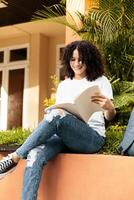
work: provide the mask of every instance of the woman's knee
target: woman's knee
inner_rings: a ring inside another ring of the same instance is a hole
[[[59,116],[59,118],[62,118],[66,116],[67,114],[67,112],[65,110],[61,109],[54,109],[52,110],[48,113],[45,115],[45,120],[48,120],[46,121],[51,122],[55,117]]]
[[[38,163],[38,164],[42,162],[43,161],[44,163],[44,159],[43,159],[41,154],[42,150],[45,148],[45,145],[41,145],[39,146],[38,146],[30,151],[28,154],[27,159],[27,167],[32,167],[37,161]]]

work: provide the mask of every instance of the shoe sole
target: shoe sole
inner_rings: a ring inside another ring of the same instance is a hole
[[[0,180],[4,178],[5,176],[9,174],[15,170],[16,166],[14,167],[7,172],[2,174],[0,174]]]

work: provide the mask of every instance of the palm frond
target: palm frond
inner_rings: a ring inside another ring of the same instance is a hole
[[[119,79],[115,80],[117,79],[114,80],[114,78],[111,82],[112,84],[114,96],[114,104],[116,108],[120,108],[124,106],[128,106],[132,104],[134,104],[134,82],[124,81],[120,81]]]
[[[43,6],[44,8],[45,9],[41,10],[38,11],[34,13],[36,14],[34,14],[32,19],[35,20],[41,20],[45,19],[45,20],[54,22],[62,24],[69,27],[70,28],[76,32],[78,31],[78,24],[75,19],[71,13],[66,11],[64,6],[63,6],[60,4],[56,4],[54,5],[49,7]],[[66,16],[65,14],[66,12]]]
[[[133,54],[134,46],[133,42],[134,40],[134,30],[133,25],[134,17],[134,7],[133,0],[97,0],[93,1],[93,5],[89,11],[83,14],[77,11],[73,13],[68,11],[61,5],[57,4],[53,6],[49,7],[44,7],[44,9],[36,12],[33,18],[37,20],[37,19],[50,21],[62,24],[70,28],[83,39],[89,40],[101,49],[105,55],[108,74],[111,76],[116,73],[116,79],[120,77],[120,80],[127,80],[132,81],[134,76]]]
[[[134,105],[134,94],[130,93],[126,94],[128,93],[124,94],[126,93],[122,94],[118,96],[114,97],[114,102],[115,108],[119,108],[129,106],[132,104]]]

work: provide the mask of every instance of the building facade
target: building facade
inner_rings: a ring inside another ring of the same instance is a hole
[[[31,22],[9,26],[1,27],[0,30],[0,130],[10,129],[15,127],[32,128],[36,127],[39,122],[42,118],[44,114],[44,107],[43,102],[44,98],[49,97],[51,92],[50,88],[51,88],[50,76],[56,74],[59,78],[60,66],[60,53],[64,47],[67,43],[73,40],[78,39],[78,36],[73,33],[71,29],[68,28],[63,25],[54,23],[55,22],[34,21],[36,22]],[[91,0],[67,0],[66,6],[68,11],[73,13],[77,10],[84,12],[91,4]]]

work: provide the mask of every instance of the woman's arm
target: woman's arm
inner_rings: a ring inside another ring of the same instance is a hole
[[[95,95],[97,96],[92,96],[91,101],[92,99],[92,103],[93,102],[100,105],[101,109],[102,107],[104,111],[104,115],[107,120],[111,120],[116,114],[116,111],[113,103],[112,100],[109,99],[103,95],[99,94]]]
[[[109,100],[109,103],[107,104],[109,104],[107,109],[104,110],[104,115],[107,120],[109,120],[113,119],[116,114],[116,111],[113,104],[111,100]]]

